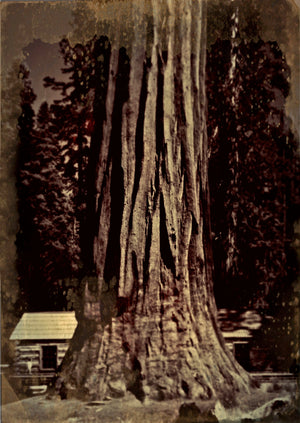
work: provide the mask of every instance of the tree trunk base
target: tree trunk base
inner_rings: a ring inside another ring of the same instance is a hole
[[[141,402],[146,398],[157,400],[167,400],[176,398],[191,399],[209,399],[218,398],[224,404],[231,404],[237,392],[249,393],[251,385],[248,373],[238,365],[231,354],[218,338],[217,333],[213,327],[200,340],[190,319],[184,320],[180,326],[173,312],[173,317],[161,316],[138,316],[134,318],[131,313],[126,313],[121,316],[113,319],[104,329],[99,325],[94,325],[94,334],[84,341],[81,348],[78,348],[79,335],[74,337],[70,350],[64,364],[60,379],[68,390],[68,395],[95,400],[122,397],[130,390]],[[87,333],[86,326],[82,331]],[[86,365],[91,362],[91,366]]]

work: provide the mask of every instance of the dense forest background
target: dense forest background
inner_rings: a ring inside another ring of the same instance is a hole
[[[215,291],[217,305],[222,308],[257,309],[264,318],[272,316],[270,335],[283,336],[287,355],[296,357],[297,346],[293,343],[297,332],[294,319],[297,302],[295,287],[297,268],[294,227],[299,215],[298,137],[296,128],[286,111],[286,102],[290,93],[291,69],[279,42],[269,39],[263,16],[272,8],[272,2],[235,2],[213,1],[208,3],[208,44],[206,74],[208,136],[210,153],[209,167]],[[21,113],[8,108],[5,113],[12,113],[18,125],[18,142],[16,171],[19,223],[16,240],[16,263],[18,292],[11,294],[6,280],[2,287],[7,309],[17,318],[25,311],[70,310],[76,308],[82,279],[87,278],[91,287],[95,276],[92,249],[96,221],[90,210],[95,199],[94,182],[99,150],[97,140],[101,136],[102,124],[105,119],[105,103],[111,42],[103,28],[97,30],[97,22],[85,8],[78,7],[73,13],[73,37],[63,38],[57,47],[64,63],[61,75],[44,74],[44,86],[56,100],[37,104],[30,70],[26,64],[15,64],[9,77],[3,100],[20,104]],[[121,102],[126,100],[126,92],[122,89],[128,77],[130,65],[130,55],[125,48],[120,51],[121,65],[117,78]],[[285,22],[273,18],[281,37],[289,37]],[[281,2],[281,6],[291,10],[288,2]],[[115,115],[116,131],[120,116]],[[16,91],[20,90],[20,96],[9,94]],[[103,121],[95,120],[94,116],[102,116]],[[118,191],[118,181],[114,181],[114,187]],[[283,326],[278,324],[283,318],[285,322]],[[10,355],[7,348],[4,357]]]

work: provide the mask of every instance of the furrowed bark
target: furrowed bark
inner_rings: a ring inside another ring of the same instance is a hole
[[[208,162],[206,129],[205,70],[205,4],[202,0],[162,1],[152,0],[153,39],[150,57],[146,57],[148,36],[145,32],[147,19],[143,2],[134,3],[132,9],[134,14],[132,43],[130,47],[130,70],[127,75],[126,52],[111,54],[111,69],[107,95],[107,118],[103,129],[96,186],[99,194],[96,209],[98,214],[99,228],[94,241],[94,253],[98,279],[97,289],[93,291],[86,285],[83,303],[83,318],[79,322],[79,327],[91,329],[83,336],[75,336],[61,376],[71,391],[84,393],[95,399],[111,396],[122,396],[128,389],[142,400],[147,396],[157,399],[180,397],[187,398],[224,398],[239,391],[248,391],[250,379],[226,348],[216,322],[216,308],[213,296],[212,263],[209,219]]]

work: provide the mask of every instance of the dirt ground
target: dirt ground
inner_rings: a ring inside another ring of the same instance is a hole
[[[62,400],[58,397],[52,397],[48,395],[36,396],[19,400],[5,378],[2,381],[2,423],[184,423],[208,422],[208,420],[190,419],[178,420],[180,406],[184,403],[191,403],[192,401],[177,400],[156,402],[148,400],[143,404],[130,393],[122,399],[113,399],[105,401],[84,402],[77,399]],[[292,400],[293,394],[286,388],[279,390],[269,389],[265,390],[259,389],[252,395],[238,399],[238,406],[226,410],[219,402],[209,401],[199,401],[195,403],[201,411],[212,410],[216,418],[213,416],[214,421],[230,422],[263,421],[280,423],[286,420],[273,414],[274,419],[269,415],[273,413],[276,404],[284,408],[287,413],[292,412],[292,416],[288,419],[289,423],[300,422],[300,414],[295,413],[295,407]],[[268,415],[267,421],[263,418]]]
[[[45,396],[34,397],[5,405],[2,409],[2,423],[94,423],[98,422],[105,423],[170,423],[175,421],[178,414],[178,410],[180,406],[180,402],[174,401],[148,404],[144,405],[133,396],[129,395],[123,399],[115,399],[108,401],[89,403],[80,401],[75,399],[63,400],[56,398],[49,399]]]

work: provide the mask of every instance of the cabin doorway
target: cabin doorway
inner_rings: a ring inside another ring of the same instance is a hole
[[[57,346],[55,345],[46,345],[42,346],[42,369],[45,370],[56,370],[57,366]]]

